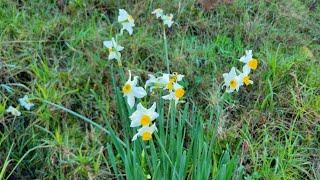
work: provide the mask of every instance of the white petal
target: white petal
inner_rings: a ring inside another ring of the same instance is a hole
[[[158,18],[162,16],[163,14],[163,10],[159,8],[156,9],[151,13],[154,14],[156,15],[156,18]]]
[[[133,107],[135,103],[135,98],[132,94],[128,94],[127,97],[127,102],[130,108],[134,108]]]
[[[153,132],[157,131],[156,124],[155,123],[150,127],[148,129],[151,133],[155,133]]]
[[[10,113],[15,109],[11,106],[9,106],[6,111],[6,112]]]
[[[249,64],[248,66],[247,64],[243,66],[243,72],[245,72],[249,74],[251,71],[250,66],[249,68]]]
[[[141,134],[137,133],[133,136],[132,141],[135,141],[138,137],[138,136]]]
[[[142,98],[147,95],[147,94],[144,88],[142,87],[135,87],[133,90],[133,92],[134,96],[138,98]]]
[[[184,75],[178,74],[177,77],[177,81],[181,81],[184,77]]]
[[[116,56],[114,57],[118,60],[122,59],[121,58],[121,53],[119,52],[115,52]]]
[[[235,90],[234,89],[230,89],[230,88],[226,90],[226,92],[231,93]]]
[[[243,66],[243,74],[248,75],[250,72],[251,71],[248,65],[244,65],[246,66]]]
[[[118,45],[115,47],[116,51],[120,52],[121,51],[125,48],[124,47],[120,45]]]
[[[170,29],[171,25],[172,27],[173,21],[169,20],[165,20],[167,21],[164,21],[164,24],[168,26]]]
[[[154,102],[152,106],[147,110],[149,110],[154,112],[156,109],[156,103]]]
[[[251,56],[252,58],[252,50],[245,50],[245,52],[247,56]]]
[[[140,102],[137,106],[137,111],[143,112],[147,111],[147,110]]]
[[[181,88],[183,88],[183,86],[179,85],[181,84],[176,83],[175,82],[173,86],[175,90]]]
[[[149,114],[152,120],[154,120],[159,117],[159,114],[156,112],[151,112],[153,113]]]
[[[124,9],[119,9],[118,23],[119,22],[121,22],[127,20],[129,15],[128,14]]]
[[[113,46],[113,45],[112,41],[103,41],[103,45],[108,48],[112,48]]]
[[[141,115],[142,115],[142,111],[141,111],[138,109],[129,117],[131,120],[140,119]]]
[[[171,93],[169,94],[161,97],[166,100],[170,100],[174,99],[174,95],[173,92],[169,92]]]
[[[138,76],[134,76],[132,83],[132,86],[136,86],[138,82],[138,78],[140,78]]]
[[[108,60],[110,60],[117,59],[117,55],[116,52],[111,52],[110,54],[109,52]]]
[[[141,119],[134,119],[136,120],[132,120],[130,126],[131,127],[137,127],[141,125],[140,120]]]
[[[236,72],[236,68],[234,67],[232,67],[230,73],[229,71],[229,75],[232,77],[235,77],[237,75]]]
[[[133,26],[129,23],[122,23],[123,27],[123,29],[125,29],[131,36],[133,33]]]
[[[157,78],[153,75],[149,74],[149,76],[148,74],[149,78],[146,82],[145,85],[145,89],[152,84],[157,82]]]
[[[253,54],[252,56],[252,50],[247,50],[245,51],[246,55],[242,56],[240,59],[241,62],[248,63],[249,60],[252,59]]]
[[[159,82],[162,84],[163,84],[167,85],[169,82],[170,78],[170,74],[163,74],[163,76],[159,78]]]

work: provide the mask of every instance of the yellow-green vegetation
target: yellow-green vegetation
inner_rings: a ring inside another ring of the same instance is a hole
[[[320,3],[315,0],[262,1],[234,0],[205,1],[151,0],[136,1],[116,0],[105,1],[87,0],[16,0],[0,0],[0,179],[276,179],[320,179]],[[119,13],[125,13],[119,24]],[[138,77],[136,85],[134,76]]]

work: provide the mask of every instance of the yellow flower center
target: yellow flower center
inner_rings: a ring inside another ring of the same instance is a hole
[[[176,88],[175,95],[178,99],[179,98],[183,97],[185,93],[185,90],[182,88],[178,88],[177,90]]]
[[[170,79],[167,85],[167,89],[171,91],[172,89],[173,91],[173,86],[175,81],[172,79]]]
[[[108,48],[110,54],[113,50],[112,49],[112,48]]]
[[[230,82],[230,86],[233,90],[234,89],[237,87],[237,81],[234,79],[233,78]]]
[[[147,141],[152,139],[152,134],[149,132],[144,132],[142,135],[142,139],[143,141]]]
[[[243,83],[248,86],[250,83],[250,78],[247,74],[247,76],[243,77]]]
[[[151,123],[151,119],[150,116],[144,114],[144,116],[143,114],[140,120],[140,122],[142,126],[146,126],[150,124]]]
[[[176,82],[177,80],[177,75],[175,73],[170,77],[169,81]]]
[[[128,21],[131,22],[135,21],[134,20],[132,16],[130,14],[128,17]]]
[[[125,84],[122,88],[123,93],[126,94],[130,93],[132,90],[132,89],[131,85],[127,83],[128,84]]]
[[[250,60],[249,59],[248,65],[251,69],[255,70],[256,69],[258,64],[258,60],[253,58]]]

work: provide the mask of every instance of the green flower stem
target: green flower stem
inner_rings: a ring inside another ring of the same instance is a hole
[[[170,74],[170,68],[169,63],[168,50],[167,43],[166,30],[164,25],[163,27],[163,32],[164,46],[166,59],[167,73]]]
[[[120,67],[122,67],[122,65],[121,56],[119,60],[117,60],[119,68]],[[118,33],[118,35],[117,33],[115,38],[117,43],[118,43],[118,36],[122,36],[122,33]]]

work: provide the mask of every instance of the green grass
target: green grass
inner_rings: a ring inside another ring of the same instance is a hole
[[[221,3],[208,13],[193,1],[164,0],[158,1],[97,1],[69,0],[61,5],[56,1],[16,1],[2,0],[0,6],[0,179],[146,179],[148,175],[155,179],[320,179],[320,59],[320,3],[314,0],[266,1],[248,1],[236,0],[230,4]],[[129,116],[133,110],[128,107],[120,89],[127,79],[127,70],[140,77],[141,86],[149,73],[168,72],[162,25],[151,13],[154,8],[162,7],[166,13],[173,13],[175,23],[172,28],[166,30],[168,56],[170,71],[186,75],[183,84],[187,91],[184,103],[175,108],[155,94],[140,101],[147,106],[156,101],[159,116],[156,120],[158,131],[150,142],[130,141],[137,129],[130,128]],[[233,94],[224,93],[222,75],[234,66],[240,69],[242,65],[238,60],[243,54],[245,49],[253,49],[254,56],[259,59],[259,65],[252,77],[254,84]],[[115,62],[107,60],[108,52],[101,43],[114,36],[120,29],[117,18],[119,8],[125,9],[134,17],[136,25],[133,36],[126,34],[118,38],[125,49],[122,54],[122,68]],[[31,97],[36,106],[32,111],[21,110],[23,115],[16,118],[4,112],[9,105],[18,106],[18,99],[26,94]]]

